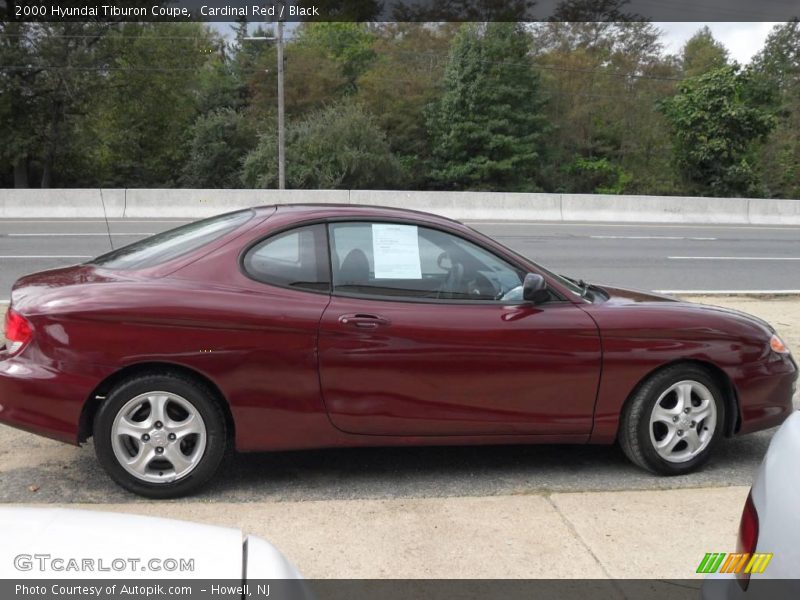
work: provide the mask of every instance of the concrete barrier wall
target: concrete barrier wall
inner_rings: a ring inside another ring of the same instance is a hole
[[[304,202],[319,203],[370,204],[422,210],[461,220],[639,222],[674,223],[800,225],[800,200],[779,200],[728,198],[592,195],[585,194],[383,191],[355,190],[231,190],[143,189],[72,189],[25,190],[0,189],[0,218],[162,218],[195,219],[250,206]]]

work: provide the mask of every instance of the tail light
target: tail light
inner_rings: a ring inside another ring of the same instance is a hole
[[[758,515],[752,499],[752,491],[748,496],[742,514],[739,527],[736,553],[746,553],[751,555],[755,552],[758,540],[759,532],[759,528]],[[736,573],[737,581],[742,590],[747,590],[750,578],[750,574],[741,570]]]
[[[12,308],[9,308],[6,314],[5,321],[5,335],[8,345],[9,352],[13,353],[19,350],[32,338],[33,332],[32,326],[28,320]]]

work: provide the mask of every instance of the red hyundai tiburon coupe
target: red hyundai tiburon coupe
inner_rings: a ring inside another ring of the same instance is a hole
[[[189,224],[138,242],[83,264],[24,277],[15,284],[6,320],[6,346],[0,349],[0,422],[77,445],[92,436],[99,461],[116,482],[134,492],[159,499],[186,494],[211,479],[231,442],[240,452],[343,446],[528,443],[618,443],[635,464],[661,474],[687,473],[707,459],[719,438],[777,426],[790,414],[798,366],[769,324],[743,313],[684,302],[652,294],[587,284],[554,274],[466,226],[439,216],[397,209],[346,205],[285,205],[244,210]]]

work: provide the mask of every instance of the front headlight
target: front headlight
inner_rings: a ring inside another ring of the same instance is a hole
[[[772,334],[770,341],[770,346],[771,350],[777,353],[782,354],[788,354],[791,352],[783,341],[777,334]]]

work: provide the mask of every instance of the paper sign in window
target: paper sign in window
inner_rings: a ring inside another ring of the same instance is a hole
[[[374,267],[374,279],[422,279],[418,236],[417,226],[390,224],[372,224]]]

